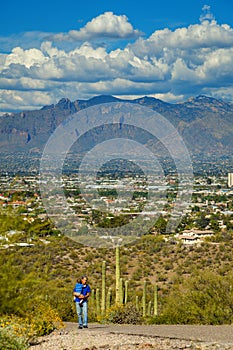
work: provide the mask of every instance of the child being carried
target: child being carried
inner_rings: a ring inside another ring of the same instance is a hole
[[[77,282],[74,289],[74,292],[78,294],[75,296],[74,297],[74,302],[76,302],[76,297],[80,298],[81,295],[82,297],[82,292],[83,284],[79,282]],[[84,300],[83,298],[79,300],[79,303],[81,306]]]

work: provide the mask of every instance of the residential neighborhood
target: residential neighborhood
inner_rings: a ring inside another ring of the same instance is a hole
[[[0,180],[0,202],[2,215],[10,210],[30,225],[38,219],[41,223],[50,221],[57,234],[62,234],[56,226],[57,222],[69,226],[69,236],[81,236],[90,228],[96,233],[98,228],[106,229],[124,226],[140,217],[146,225],[152,223],[149,227],[148,234],[163,234],[165,239],[172,239],[185,245],[200,244],[207,239],[209,240],[217,234],[222,234],[233,227],[233,188],[229,186],[229,175],[213,176],[195,176],[189,205],[184,208],[178,208],[178,212],[173,212],[179,187],[177,175],[169,175],[158,179],[153,183],[154,179],[149,179],[144,176],[132,175],[114,179],[107,176],[96,179],[86,176],[82,178],[77,174],[62,176],[62,183],[53,178],[53,187],[46,183],[42,192],[46,192],[41,196],[41,180],[39,176],[18,176],[1,175]],[[0,243],[2,247],[8,247],[15,235],[20,233],[16,231],[5,232],[2,226],[0,236]],[[176,218],[177,224],[174,232],[167,232],[166,228],[172,214]],[[29,247],[32,243],[33,233],[29,239],[22,243]],[[46,236],[45,230],[40,236]],[[69,219],[74,225],[70,225]],[[46,197],[46,202],[42,197]]]

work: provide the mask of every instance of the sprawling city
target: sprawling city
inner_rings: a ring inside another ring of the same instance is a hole
[[[85,227],[94,227],[111,228],[124,225],[138,216],[143,214],[145,220],[150,220],[148,216],[152,216],[156,200],[158,201],[160,210],[158,218],[149,230],[150,234],[163,234],[164,238],[182,242],[184,244],[199,244],[205,240],[233,229],[233,176],[231,172],[224,176],[195,176],[193,185],[191,202],[182,214],[182,218],[178,224],[175,232],[166,232],[166,226],[172,211],[176,198],[178,188],[177,183],[178,179],[175,175],[168,176],[160,181],[160,185],[154,186],[153,189],[156,193],[156,197],[150,194],[151,186],[147,185],[146,179],[138,175],[112,179],[108,177],[97,179],[94,184],[92,179],[87,179],[82,183],[78,174],[63,176],[63,191],[67,201],[67,206],[76,213],[78,223],[76,235],[85,231]],[[36,220],[45,221],[54,219],[46,213],[40,194],[40,178],[36,176],[8,176],[0,176],[1,195],[0,193],[1,215],[10,210],[30,223]],[[1,248],[7,248],[17,243],[14,236],[20,239],[20,243],[33,243],[33,237],[27,237],[23,231],[20,237],[20,232],[14,231],[5,232],[1,229]],[[54,213],[59,206],[58,198],[54,202],[55,193],[50,194],[48,186],[48,196],[47,200],[53,202]],[[59,219],[66,220],[67,213],[64,212]],[[118,194],[118,190],[123,190],[124,194]],[[128,191],[127,198],[124,192]],[[144,210],[145,205],[148,212]],[[47,236],[45,231],[43,236]]]

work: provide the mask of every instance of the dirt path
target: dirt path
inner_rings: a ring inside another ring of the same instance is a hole
[[[63,329],[54,332],[48,336],[40,338],[38,344],[30,347],[31,350],[107,350],[147,350],[151,349],[162,350],[177,350],[181,349],[198,350],[233,350],[233,326],[202,326],[180,325],[145,325],[140,326],[126,325],[108,325],[90,324],[88,329],[79,330],[76,323],[66,323]]]

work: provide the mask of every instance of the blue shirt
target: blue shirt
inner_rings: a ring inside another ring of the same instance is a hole
[[[87,284],[88,285],[83,285],[81,295],[82,293],[85,297],[87,294],[87,293],[91,293],[91,289],[89,285]],[[74,299],[75,302],[79,302],[83,299],[81,298],[75,297],[75,301]],[[83,301],[83,302],[87,302],[88,300],[88,298],[84,298]],[[76,292],[76,288],[74,288],[73,292]]]
[[[83,284],[81,283],[76,283],[74,290],[74,292],[76,292],[82,294]]]

